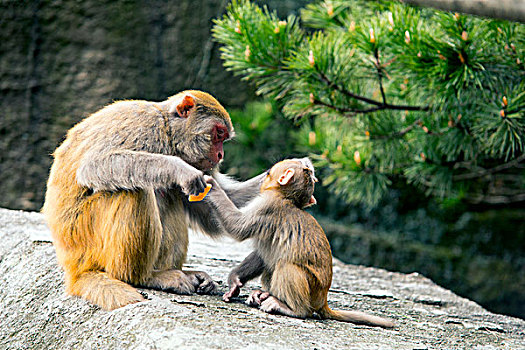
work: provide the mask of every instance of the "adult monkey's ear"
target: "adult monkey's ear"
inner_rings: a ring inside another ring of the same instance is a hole
[[[182,99],[181,101],[176,104],[176,110],[178,115],[182,118],[188,118],[190,110],[195,106],[195,103],[194,98],[190,95],[185,95]]]
[[[280,185],[284,185],[288,184],[293,177],[295,170],[291,168],[289,168],[279,177],[278,182]]]

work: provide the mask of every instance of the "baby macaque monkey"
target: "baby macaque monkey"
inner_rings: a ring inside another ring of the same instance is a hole
[[[265,292],[259,290],[253,291],[247,301],[249,305],[259,307],[262,311],[301,318],[311,317],[315,314],[325,318],[373,326],[394,327],[393,323],[389,320],[359,312],[331,310],[327,303],[327,295],[332,279],[332,257],[329,243],[323,230],[316,220],[303,209],[316,203],[314,196],[314,185],[317,181],[311,161],[307,158],[285,160],[277,163],[269,170],[261,186],[260,195],[239,210],[210,176],[206,181],[214,185],[208,196],[226,230],[235,238],[240,241],[251,238],[255,239],[255,250],[238,266],[230,273],[229,280],[230,290],[222,296],[224,301],[229,302],[231,298],[239,295],[240,289],[246,282],[261,275],[262,284]]]

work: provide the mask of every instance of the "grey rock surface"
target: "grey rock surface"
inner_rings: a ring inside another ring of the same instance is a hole
[[[219,296],[182,296],[144,289],[149,301],[132,305],[110,312],[103,311],[78,298],[69,297],[64,293],[63,274],[57,263],[49,232],[40,214],[0,209],[0,339],[0,349],[480,349],[525,349],[525,320],[490,313],[475,303],[442,288],[417,273],[409,274],[394,273],[383,270],[334,262],[334,278],[328,301],[332,308],[360,310],[393,319],[397,325],[393,331],[333,321],[309,319],[305,320],[267,314],[242,304],[250,290],[259,286],[258,282],[252,282],[245,288],[237,301],[226,305]],[[227,239],[214,241],[194,233],[191,237],[187,268],[206,270],[216,281],[221,282],[221,292],[226,291],[225,280],[230,269],[250,252],[250,243],[237,243]]]

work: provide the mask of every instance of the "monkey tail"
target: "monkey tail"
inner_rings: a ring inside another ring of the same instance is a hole
[[[330,319],[362,325],[375,326],[387,328],[394,328],[394,323],[387,319],[376,316],[371,315],[361,312],[355,311],[351,311],[333,310],[329,308],[328,304],[326,304],[322,309],[318,311],[319,315],[323,318]]]
[[[128,284],[111,277],[106,272],[94,271],[82,273],[74,278],[68,278],[66,282],[67,293],[81,297],[106,310],[113,310],[127,305],[145,300],[143,296],[134,288]]]

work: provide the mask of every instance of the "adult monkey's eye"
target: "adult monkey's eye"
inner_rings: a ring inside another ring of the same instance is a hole
[[[223,142],[227,139],[229,138],[228,130],[227,130],[225,126],[221,125],[216,125],[214,129],[213,128],[213,133],[212,135],[214,139],[214,142]]]

